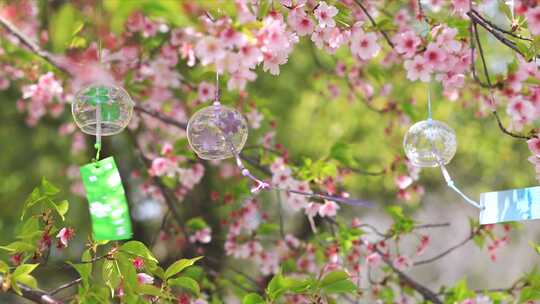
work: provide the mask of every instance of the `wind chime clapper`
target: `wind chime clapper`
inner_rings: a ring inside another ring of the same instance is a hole
[[[92,224],[93,238],[97,240],[123,240],[132,238],[132,231],[130,215],[125,194],[119,172],[113,156],[100,160],[100,154],[102,146],[102,136],[108,136],[120,133],[129,123],[133,111],[134,103],[127,92],[123,88],[108,84],[96,83],[85,87],[78,91],[72,104],[72,114],[77,125],[84,133],[95,136],[96,157],[91,162],[81,167],[80,172],[88,201]]]
[[[494,192],[481,193],[480,203],[470,198],[457,187],[446,167],[455,154],[457,147],[455,132],[448,126],[442,122],[431,119],[431,93],[428,85],[428,119],[416,123],[410,127],[404,138],[403,144],[406,155],[413,165],[420,167],[439,167],[448,187],[454,191],[465,201],[476,208],[480,209],[479,224],[490,224],[511,221],[534,219],[540,218],[540,187],[533,187]]]
[[[254,194],[264,190],[272,190],[305,196],[312,198],[322,199],[355,206],[371,207],[372,203],[362,200],[332,196],[323,194],[306,192],[276,187],[254,176],[244,165],[241,158],[240,153],[247,140],[248,134],[248,126],[246,120],[240,112],[233,108],[224,106],[220,103],[219,84],[219,73],[216,73],[216,89],[215,98],[213,104],[198,111],[192,116],[188,122],[187,131],[188,142],[193,151],[202,159],[209,160],[221,160],[234,157],[237,166],[243,176],[253,181],[256,185],[250,190]]]

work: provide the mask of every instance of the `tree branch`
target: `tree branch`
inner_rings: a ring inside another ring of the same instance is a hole
[[[8,290],[15,295],[20,296],[36,303],[47,304],[63,304],[63,302],[55,298],[49,293],[38,289],[34,289],[24,284],[18,283],[17,284],[21,292],[21,295],[15,293],[12,289]],[[3,277],[0,277],[0,285],[3,281]]]
[[[74,280],[64,284],[54,289],[49,292],[50,295],[54,295],[59,292],[70,287],[75,285],[82,281],[82,278],[78,278]]]
[[[413,263],[413,266],[417,266],[430,263],[440,259],[456,250],[457,249],[463,246],[473,239],[476,234],[477,233],[473,231],[468,237],[457,244],[436,255],[431,258],[419,261]]]
[[[32,52],[46,61],[58,69],[67,74],[70,74],[68,70],[66,69],[60,64],[57,61],[50,53],[44,50],[27,36],[23,33],[14,25],[6,19],[0,15],[0,25],[15,37]]]
[[[393,43],[386,32],[386,31],[383,30],[379,28],[377,24],[373,18],[369,13],[365,6],[364,6],[360,0],[354,0],[354,1],[360,8],[370,21],[373,26],[381,33],[388,44],[391,48],[394,48],[394,44]]]
[[[478,49],[480,56],[485,77],[487,82],[488,88],[490,91],[492,107],[493,107],[492,112],[497,121],[499,128],[503,133],[515,138],[524,139],[528,140],[533,137],[530,135],[526,136],[521,134],[514,133],[505,128],[499,116],[495,107],[494,99],[493,94],[491,90],[493,87],[490,77],[485,57],[478,33],[477,23],[473,19],[472,28],[472,33],[477,43]],[[470,12],[466,13],[469,14]]]
[[[438,298],[437,294],[432,291],[426,287],[416,281],[395,267],[393,264],[379,249],[375,248],[375,251],[381,256],[383,261],[392,269],[392,271],[396,273],[401,281],[405,283],[415,290],[424,297],[424,299],[433,303],[438,304],[442,304],[442,301]]]

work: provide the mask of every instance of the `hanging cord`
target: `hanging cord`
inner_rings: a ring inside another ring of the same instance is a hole
[[[96,150],[96,154],[94,162],[98,162],[100,158],[100,154],[102,146],[102,122],[101,103],[97,103],[96,106],[95,121],[96,119],[96,141],[94,147]],[[99,39],[99,28],[98,31],[98,64],[102,64],[102,42],[100,37]],[[101,6],[98,9],[98,13],[99,15],[98,17],[101,21]]]
[[[460,190],[455,184],[443,162],[440,156],[440,154],[437,150],[434,144],[432,142],[432,150],[436,158],[436,160],[441,170],[443,176],[446,182],[448,187],[454,191],[463,198],[466,202],[479,209],[485,209],[475,201],[471,199]],[[432,118],[431,92],[431,82],[430,82],[427,89],[428,93],[428,122],[431,127],[433,121]]]

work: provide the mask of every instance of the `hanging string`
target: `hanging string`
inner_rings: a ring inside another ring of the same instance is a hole
[[[219,77],[219,70],[218,72],[216,67],[216,77],[215,92],[214,105],[220,105],[220,94]]]
[[[96,106],[95,120],[96,126],[96,141],[94,147],[96,150],[96,155],[94,160],[95,162],[99,161],[102,144],[102,122],[101,103],[97,103]],[[98,64],[101,65],[102,63],[102,42],[99,36],[99,24],[97,33],[98,37]],[[99,5],[97,10],[98,14],[97,19],[98,17],[100,24],[101,18],[101,6]]]
[[[438,151],[432,142],[432,152],[434,153],[437,162],[441,170],[441,172],[447,184],[447,186],[463,198],[466,202],[479,209],[485,209],[475,201],[471,199],[460,190],[455,184],[453,180],[443,162]],[[428,122],[431,126],[432,120],[432,115],[431,92],[431,80],[427,87],[427,91],[428,103],[427,101],[428,109]]]

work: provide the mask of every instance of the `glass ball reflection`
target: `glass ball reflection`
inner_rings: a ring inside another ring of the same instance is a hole
[[[406,155],[413,165],[420,167],[435,167],[439,166],[439,161],[446,165],[455,155],[457,148],[457,142],[455,132],[447,125],[439,121],[433,120],[424,120],[417,123],[410,127],[404,139],[403,144]]]
[[[76,93],[75,99],[72,105],[72,114],[77,125],[85,134],[96,135],[97,131],[97,121],[100,121],[101,129],[101,135],[105,136],[112,135],[119,133],[128,125],[132,115],[134,103],[127,92],[123,88],[112,85],[98,84],[94,84],[83,88]]]
[[[248,133],[247,122],[240,112],[232,108],[218,104],[204,108],[195,113],[189,120],[187,128],[187,135],[190,146],[200,158],[208,160],[218,160],[233,157],[235,153],[239,153],[242,149],[247,139]]]

